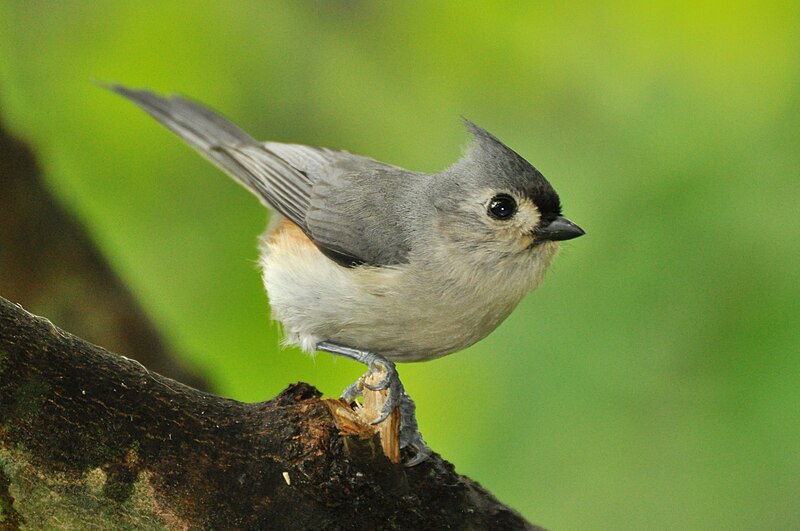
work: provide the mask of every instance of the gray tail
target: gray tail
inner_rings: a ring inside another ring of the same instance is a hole
[[[115,84],[101,85],[133,102],[190,145],[202,155],[258,196],[263,195],[254,184],[252,176],[221,147],[228,147],[256,144],[256,140],[230,121],[215,112],[188,99],[178,96],[162,97],[150,91],[133,89]]]

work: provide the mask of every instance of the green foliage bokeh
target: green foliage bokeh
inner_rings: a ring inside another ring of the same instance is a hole
[[[209,376],[221,394],[252,402],[272,396],[291,381],[305,380],[333,396],[359,375],[363,368],[322,354],[314,360],[293,349],[281,350],[256,268],[256,240],[266,223],[265,211],[248,195],[135,107],[92,84],[93,79],[186,94],[221,110],[258,138],[340,147],[417,170],[434,171],[455,160],[467,140],[459,114],[484,126],[534,163],[559,190],[568,216],[587,229],[587,236],[566,244],[543,285],[489,338],[460,354],[399,369],[417,403],[421,430],[432,447],[533,521],[554,529],[787,529],[800,527],[800,266],[800,148],[800,10],[796,4],[721,2],[600,3],[426,2],[2,2],[0,6],[0,111],[15,133],[34,144],[50,184],[88,228],[172,344]]]

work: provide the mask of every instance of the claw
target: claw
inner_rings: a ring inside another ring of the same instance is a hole
[[[399,391],[393,381],[387,399],[382,408],[380,416],[371,422],[372,425],[376,425],[386,420],[392,412],[399,406],[398,402],[402,399],[398,399],[398,395],[404,394],[401,387]],[[399,379],[395,381],[399,383]]]
[[[418,465],[426,460],[432,455],[432,451],[422,439],[420,435],[419,440],[421,444],[420,445],[414,444],[410,445],[417,451],[416,455],[404,463],[404,466],[408,467],[412,467]]]
[[[371,385],[364,382],[364,387],[373,391],[378,391],[386,389],[395,383],[394,382],[399,380],[394,363],[388,361],[376,360],[369,364],[369,372],[371,373],[382,369],[387,375],[376,385]]]
[[[374,420],[369,424],[373,425],[377,425],[386,420],[391,412],[391,409],[386,410],[388,408],[384,407],[381,412],[380,416]],[[387,404],[389,403],[388,401]]]
[[[386,389],[390,384],[389,379],[385,378],[386,379],[382,380],[379,384],[374,386],[366,383],[363,384],[364,387],[370,390],[374,391],[378,391]]]

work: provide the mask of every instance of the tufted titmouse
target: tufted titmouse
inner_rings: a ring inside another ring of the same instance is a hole
[[[377,388],[389,388],[389,400],[376,423],[383,421],[396,406],[401,412],[400,444],[417,450],[407,465],[421,463],[430,453],[417,428],[414,405],[399,380],[393,363],[430,360],[467,347],[489,334],[506,318],[527,292],[538,286],[562,241],[583,235],[585,231],[561,215],[560,199],[548,181],[528,162],[488,132],[465,120],[474,142],[461,159],[447,169],[433,175],[410,171],[345,151],[274,142],[257,142],[240,128],[209,109],[179,96],[164,98],[151,92],[113,85],[108,88],[134,102],[259,198],[274,214],[262,239],[260,264],[273,315],[285,327],[286,343],[298,345],[307,352],[325,351],[367,364],[369,371],[383,369],[388,375]],[[344,398],[352,402],[364,388],[363,377],[345,390]]]

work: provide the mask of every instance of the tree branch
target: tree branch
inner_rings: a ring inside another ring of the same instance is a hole
[[[390,528],[537,529],[470,479],[455,474],[453,467],[437,455],[415,468],[393,465],[382,454],[378,440],[340,436],[330,410],[347,406],[340,401],[319,399],[319,392],[307,384],[294,384],[268,402],[247,404],[201,392],[146,370],[138,362],[110,353],[65,332],[0,297],[0,525],[33,528],[99,528],[330,529]]]

